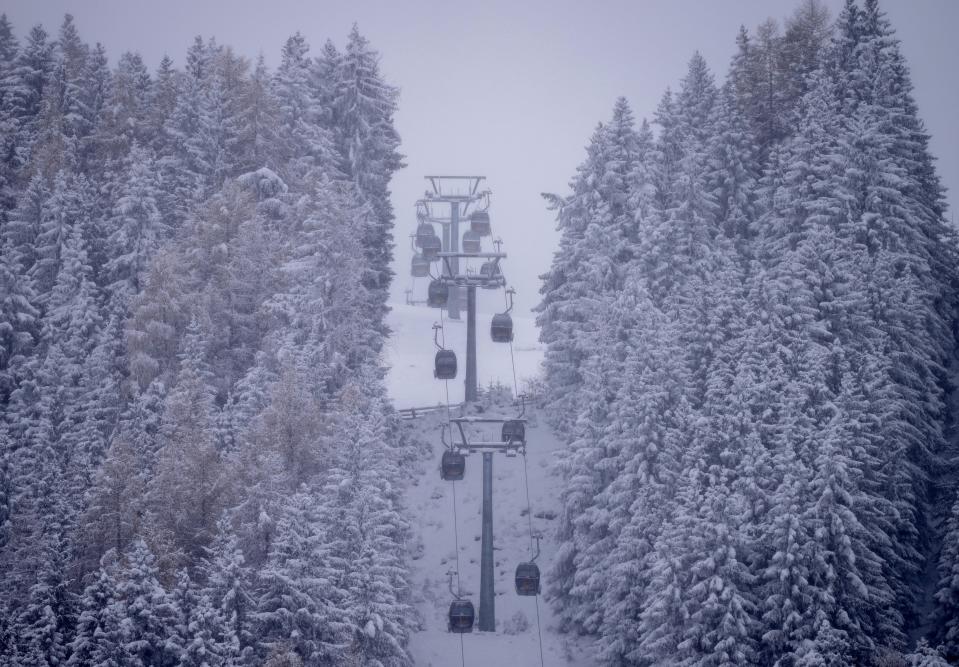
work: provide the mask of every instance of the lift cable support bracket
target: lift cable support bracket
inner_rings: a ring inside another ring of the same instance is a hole
[[[499,452],[504,453],[508,456],[515,456],[519,454],[525,454],[526,446],[526,440],[510,440],[506,442],[500,441],[470,439],[464,426],[479,424],[502,424],[506,422],[521,422],[526,423],[527,419],[462,417],[450,419],[451,423],[456,425],[461,441],[453,443],[453,448],[462,453],[474,453]]]
[[[427,190],[423,198],[416,201],[414,205],[418,220],[445,225],[450,225],[452,221],[448,212],[441,214],[439,210],[434,210],[434,205],[439,204],[449,205],[453,204],[462,205],[460,212],[463,218],[467,218],[471,210],[488,210],[491,193],[490,189],[480,190],[481,183],[485,180],[485,176],[429,175],[424,177],[429,183],[432,191]]]
[[[456,600],[462,599],[461,593],[453,590],[453,583],[454,579],[457,574],[457,570],[450,569],[447,573],[449,580],[448,584],[450,592]]]
[[[444,283],[452,286],[469,287],[473,286],[485,289],[497,289],[506,285],[506,279],[499,266],[500,261],[508,257],[502,252],[483,253],[441,252],[437,254],[443,262],[445,269],[439,279]],[[482,273],[455,273],[454,264],[450,259],[483,259],[492,264],[492,272],[486,276]]]
[[[533,540],[535,540],[535,553],[529,562],[534,563],[540,555],[540,540],[542,539],[542,535],[540,533],[536,533],[532,535]]]

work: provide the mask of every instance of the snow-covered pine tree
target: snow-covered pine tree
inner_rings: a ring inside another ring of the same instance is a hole
[[[580,367],[593,350],[591,342],[595,335],[597,308],[601,300],[593,299],[594,294],[610,293],[621,286],[621,269],[617,264],[627,259],[632,251],[630,241],[636,236],[634,215],[630,207],[631,182],[640,156],[641,144],[633,126],[633,117],[626,100],[621,98],[615,104],[611,122],[596,129],[587,148],[587,155],[570,184],[571,194],[555,201],[561,238],[559,250],[555,253],[549,272],[543,276],[542,301],[536,308],[541,341],[546,345],[545,370],[549,393],[547,399],[550,418],[560,432],[567,432],[581,409],[575,400],[583,383]]]
[[[182,657],[175,632],[175,626],[178,614],[170,596],[159,582],[156,560],[148,545],[141,539],[136,539],[124,553],[116,570],[115,597],[107,612],[117,621],[109,620],[121,624],[120,649],[132,664],[155,665],[159,667],[175,667]]]
[[[54,179],[52,192],[43,209],[44,215],[40,222],[35,241],[35,262],[28,271],[42,304],[46,302],[62,265],[61,253],[73,229],[81,234],[88,249],[93,233],[92,224],[95,202],[91,184],[82,174],[77,175],[66,171],[58,171]]]
[[[19,49],[19,44],[10,22],[5,14],[0,14],[0,221],[6,222],[9,211],[15,207],[18,192],[17,183],[17,170],[19,166],[16,148],[18,120],[12,112],[11,89],[17,87],[13,73]]]
[[[190,323],[190,307],[184,297],[188,292],[185,259],[172,249],[157,252],[154,257],[141,290],[131,305],[131,316],[127,323],[126,336],[127,349],[126,358],[131,379],[135,381],[140,391],[146,390],[156,379],[163,386],[169,386],[173,384],[178,366],[178,340]]]
[[[26,276],[37,261],[37,239],[43,222],[48,214],[47,209],[50,193],[44,178],[36,174],[19,195],[17,206],[14,210],[8,213],[2,232],[4,242],[10,244],[18,272]]]
[[[922,506],[928,496],[928,475],[942,446],[943,391],[946,385],[943,370],[953,346],[950,330],[954,309],[955,233],[944,223],[941,185],[931,166],[933,159],[928,150],[928,136],[918,116],[909,72],[891,26],[875,0],[867,0],[861,10],[844,9],[830,70],[842,90],[841,109],[846,119],[848,169],[846,184],[851,196],[847,233],[864,246],[864,264],[875,324],[883,332],[887,346],[883,353],[897,359],[890,378],[901,403],[915,406],[885,427],[898,432],[889,438],[896,443],[888,494],[901,518],[893,542],[903,569],[896,585],[900,608],[910,608],[913,592],[908,581],[918,576],[918,561],[899,546],[907,549],[929,534]]]
[[[49,34],[39,25],[35,25],[25,38],[15,62],[4,82],[4,116],[15,119],[15,133],[10,152],[5,158],[15,171],[26,168],[31,159],[31,153],[39,134],[39,120],[43,107],[45,94],[55,66],[54,43],[49,40]]]
[[[306,664],[335,663],[351,640],[343,603],[345,595],[338,577],[331,576],[336,570],[336,562],[330,562],[328,552],[323,546],[321,535],[326,529],[317,520],[313,495],[305,487],[288,498],[277,526],[268,561],[259,573],[257,604],[253,617],[261,660],[271,652],[285,649],[293,652]]]
[[[151,140],[151,133],[147,123],[148,111],[150,107],[151,81],[149,73],[140,55],[136,53],[124,52],[120,57],[110,79],[109,96],[104,102],[97,132],[94,138],[96,159],[102,164],[104,170],[113,170],[120,166],[134,143],[144,145]]]
[[[394,216],[390,196],[389,183],[394,173],[404,166],[403,157],[398,150],[400,139],[393,122],[399,91],[384,80],[379,68],[379,55],[353,24],[343,54],[337,54],[327,46],[316,66],[321,87],[317,97],[321,105],[330,95],[332,99],[332,123],[341,160],[340,170],[354,183],[361,200],[369,204],[372,212],[372,219],[362,240],[369,267],[369,274],[364,277],[364,284],[375,297],[376,309],[374,321],[379,332],[385,336],[388,332],[385,328],[386,302],[393,273],[390,265],[393,258],[393,233]]]
[[[938,565],[939,579],[935,599],[937,605],[935,613],[939,628],[937,636],[943,643],[947,656],[954,658],[959,656],[959,493],[957,493],[948,518]]]
[[[160,430],[161,446],[158,455],[156,476],[152,479],[147,492],[159,529],[172,537],[175,553],[162,555],[175,561],[182,560],[186,564],[196,564],[215,534],[215,526],[223,508],[228,486],[221,455],[217,449],[214,431],[216,408],[211,380],[212,374],[206,361],[203,334],[198,320],[194,318],[183,341],[183,349],[180,355],[180,368],[176,382],[166,397]]]
[[[339,168],[340,160],[332,132],[321,125],[324,115],[312,83],[312,63],[308,55],[309,47],[304,37],[299,32],[289,37],[283,48],[281,62],[273,76],[272,92],[278,106],[276,155],[281,176],[289,183],[300,184],[313,168],[332,177],[342,175]]]
[[[76,626],[76,633],[70,645],[70,656],[66,663],[67,667],[83,667],[87,665],[122,664],[131,657],[123,651],[121,619],[117,614],[116,569],[116,551],[110,550],[104,554],[99,566],[92,574],[92,580],[84,589],[78,600],[79,613]]]
[[[241,173],[247,173],[263,167],[277,168],[279,162],[275,156],[275,146],[277,139],[276,128],[278,109],[278,102],[273,93],[269,72],[262,53],[257,59],[250,77],[237,106],[239,111],[237,145],[239,154],[236,162],[237,170]]]
[[[201,593],[209,599],[211,604],[218,612],[224,625],[224,629],[241,661],[249,663],[258,640],[253,633],[253,614],[255,607],[254,574],[252,569],[247,565],[228,521],[222,519],[218,524],[218,533],[203,567],[206,583]]]
[[[169,230],[162,219],[158,205],[159,192],[155,162],[147,149],[139,146],[134,140],[126,154],[125,181],[117,193],[117,199],[109,225],[110,232],[107,242],[109,259],[105,266],[113,298],[126,305],[135,296],[141,292],[150,260],[162,241],[168,236]]]
[[[0,406],[6,405],[12,392],[16,387],[19,368],[31,354],[37,332],[37,321],[39,313],[35,306],[36,296],[33,292],[31,282],[21,273],[11,244],[7,242],[0,247]]]
[[[39,538],[37,567],[16,625],[20,650],[27,658],[24,664],[61,664],[66,660],[76,621],[76,596],[70,589],[69,569],[70,547],[65,538],[64,525],[56,516],[65,509],[52,489],[48,489],[43,504],[42,518],[45,522],[44,528],[36,534]]]
[[[392,481],[398,478],[396,463],[387,445],[382,383],[378,379],[378,369],[366,367],[357,381],[349,383],[338,398],[342,416],[338,423],[338,433],[347,437],[334,448],[333,464],[324,476],[324,500],[317,517],[328,528],[323,537],[324,551],[339,574],[337,579],[345,594],[342,603],[351,643],[343,654],[347,663],[402,667],[413,665],[407,649],[412,609],[409,605],[405,561],[408,524],[399,511],[397,494]]]

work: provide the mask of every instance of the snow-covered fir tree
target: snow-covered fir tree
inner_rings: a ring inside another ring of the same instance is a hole
[[[653,119],[658,129],[624,184],[632,227],[619,254],[614,236],[592,243],[589,229],[623,201],[600,166],[607,126],[597,129],[568,196],[550,198],[559,220],[560,248],[543,283],[539,319],[545,351],[546,404],[568,444],[558,466],[565,479],[557,561],[548,589],[567,629],[595,635],[604,665],[825,665],[935,662],[955,655],[955,593],[954,444],[950,440],[956,310],[955,233],[945,222],[942,194],[900,46],[877,0],[847,0],[834,25],[821,3],[809,0],[787,19],[783,32],[770,20],[751,34],[742,28],[726,81],[718,89],[701,55],[693,55],[685,78],[664,95]],[[924,645],[908,655],[908,638],[932,626],[943,653]],[[585,275],[619,277],[613,282],[582,280]]]
[[[0,560],[7,573],[0,588],[0,661],[5,664],[134,665],[251,665],[289,654],[307,664],[348,655],[358,664],[406,665],[411,618],[407,601],[406,525],[395,489],[402,485],[380,365],[392,249],[389,179],[402,165],[393,121],[399,93],[381,74],[378,54],[356,28],[346,37],[342,60],[332,43],[314,60],[301,34],[289,37],[273,70],[262,55],[255,62],[210,38],[196,38],[181,61],[166,56],[152,73],[138,53],[123,53],[111,64],[106,46],[87,44],[69,15],[52,35],[38,25],[20,36],[5,16],[0,19]],[[342,510],[369,512],[370,533],[330,561],[324,521],[344,522],[331,474],[349,467],[333,455],[335,430],[365,420],[375,425],[350,456],[371,456],[377,467]],[[281,618],[284,601],[272,606],[284,580],[285,594],[315,606],[315,623]],[[311,540],[322,550],[311,556],[318,579],[302,578],[294,549]],[[363,413],[338,398],[356,375],[363,377]]]

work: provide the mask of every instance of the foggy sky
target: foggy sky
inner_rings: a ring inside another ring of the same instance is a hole
[[[524,311],[538,302],[539,275],[547,269],[558,238],[553,214],[546,210],[539,192],[566,193],[568,181],[585,155],[584,147],[597,122],[608,120],[616,96],[627,96],[638,119],[651,116],[666,86],[677,86],[695,49],[703,54],[720,83],[735,48],[734,39],[740,23],[751,29],[770,15],[780,20],[791,13],[799,0],[662,0],[589,2],[564,0],[454,2],[322,1],[218,2],[102,0],[5,0],[0,3],[20,37],[39,22],[55,37],[65,12],[73,13],[84,41],[104,43],[113,64],[124,50],[139,51],[152,70],[165,52],[180,66],[194,35],[215,36],[218,42],[252,58],[262,52],[274,67],[285,39],[296,30],[304,34],[317,54],[328,37],[341,47],[354,21],[382,54],[382,71],[402,92],[396,120],[408,166],[393,178],[393,202],[397,213],[395,302],[404,300],[410,255],[407,238],[415,223],[412,204],[425,190],[424,174],[484,174],[494,195],[490,212],[495,234],[504,238],[506,276],[518,291],[517,308]],[[942,182],[949,188],[950,219],[959,203],[959,136],[953,126],[959,104],[959,2],[948,0],[885,0],[882,4],[896,30],[911,69],[920,113],[929,128]],[[502,294],[481,296],[481,308],[488,311],[502,303]],[[842,0],[825,0],[836,16]]]

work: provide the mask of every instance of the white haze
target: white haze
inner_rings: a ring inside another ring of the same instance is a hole
[[[538,303],[539,275],[547,269],[557,240],[554,220],[538,193],[562,192],[584,154],[584,144],[596,122],[608,120],[615,98],[625,94],[638,118],[651,115],[666,86],[676,86],[692,53],[698,48],[716,74],[725,73],[740,23],[752,28],[767,17],[785,18],[797,7],[795,0],[744,0],[723,2],[660,0],[603,2],[599,12],[593,4],[569,0],[522,2],[495,0],[478,3],[354,1],[350,2],[193,2],[178,0],[156,3],[101,0],[88,2],[9,0],[2,7],[20,34],[39,21],[55,34],[65,12],[72,12],[86,41],[105,43],[113,61],[124,50],[138,50],[152,69],[166,51],[179,66],[195,34],[208,35],[250,57],[262,52],[273,67],[278,63],[280,47],[291,32],[302,31],[316,53],[330,34],[341,46],[354,20],[383,57],[382,68],[388,80],[403,89],[396,121],[408,166],[394,177],[392,191],[397,216],[394,302],[402,302],[408,283],[409,250],[406,238],[413,224],[413,202],[426,189],[422,176],[428,173],[473,173],[487,176],[494,198],[491,212],[494,228],[511,255],[506,274],[518,290],[517,309],[527,309]],[[959,203],[959,135],[954,127],[955,110],[959,107],[959,43],[953,34],[959,23],[959,3],[949,0],[885,0],[882,4],[897,31],[912,71],[918,105],[929,129],[941,179],[949,189],[950,219]],[[836,15],[842,2],[829,0],[825,2]],[[487,310],[500,304],[480,303]]]

